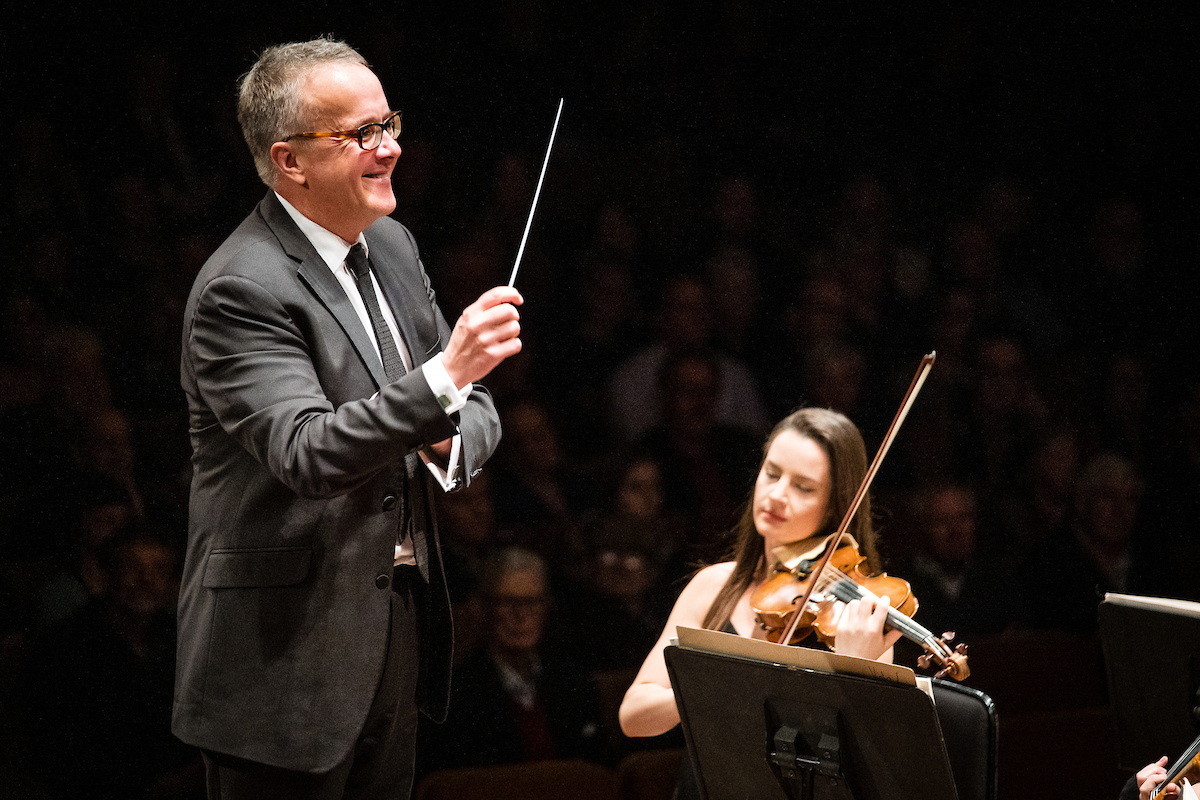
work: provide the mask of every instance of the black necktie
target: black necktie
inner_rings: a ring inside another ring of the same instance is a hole
[[[382,315],[370,273],[368,261],[363,246],[357,242],[350,250],[346,258],[347,265],[355,276],[357,286],[367,309],[374,331],[386,377],[389,381],[394,381],[407,373],[404,363],[395,341]]]
[[[382,315],[372,280],[368,261],[364,248],[360,243],[356,243],[347,254],[346,262],[355,277],[357,286],[367,309],[377,341],[386,377],[391,382],[405,375],[407,371],[396,343]],[[408,500],[408,481],[414,477],[420,458],[414,453],[409,453],[404,460],[404,479],[398,481],[402,505],[399,537],[412,536],[418,564],[425,576],[427,559],[423,538],[413,537],[412,523]]]

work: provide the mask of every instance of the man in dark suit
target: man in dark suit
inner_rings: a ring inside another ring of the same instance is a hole
[[[417,709],[438,720],[445,716],[450,668],[450,619],[430,493],[465,485],[494,450],[501,432],[491,398],[474,383],[520,349],[517,291],[498,286],[467,308],[451,331],[439,310],[409,231],[387,216],[396,206],[389,178],[398,156],[399,114],[389,107],[380,83],[358,53],[342,43],[322,39],[267,49],[242,81],[238,115],[260,177],[272,190],[208,261],[197,277],[186,308],[181,373],[189,405],[193,460],[188,547],[179,602],[179,639],[173,731],[204,751],[210,798],[407,798],[411,789]]]

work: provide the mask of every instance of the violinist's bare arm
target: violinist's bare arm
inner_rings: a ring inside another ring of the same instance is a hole
[[[844,608],[838,622],[833,649],[838,654],[854,656],[889,663],[893,662],[893,646],[902,635],[898,630],[883,631],[888,614],[889,600],[886,595],[875,600],[852,600]]]
[[[1135,779],[1139,790],[1139,800],[1150,800],[1151,794],[1159,785],[1166,774],[1167,756],[1163,756],[1157,761],[1148,765],[1138,772]],[[1173,783],[1169,783],[1161,796],[1176,797],[1180,795],[1179,787]]]
[[[675,637],[677,626],[701,628],[710,606],[732,571],[733,563],[727,562],[704,568],[690,581],[678,598],[660,637],[646,658],[635,679],[625,696],[619,710],[619,720],[622,731],[629,736],[655,736],[667,732],[679,724],[680,720],[663,653],[671,638]]]

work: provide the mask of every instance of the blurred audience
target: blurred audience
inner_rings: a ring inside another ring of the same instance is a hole
[[[406,109],[395,216],[415,230],[434,289],[448,316],[508,275],[529,209],[545,121],[500,85],[514,73],[548,97],[556,63],[595,101],[567,109],[521,270],[526,350],[488,380],[505,425],[501,450],[469,489],[440,503],[446,567],[456,605],[462,691],[492,691],[512,735],[479,747],[520,746],[520,754],[588,751],[591,710],[552,725],[559,694],[586,707],[584,674],[625,663],[697,560],[719,554],[755,467],[764,424],[806,403],[834,407],[856,418],[870,447],[878,442],[920,355],[936,349],[936,365],[877,481],[876,507],[911,526],[891,571],[920,585],[918,621],[984,630],[1010,624],[1092,631],[1100,592],[1123,589],[1200,600],[1184,566],[1200,559],[1200,383],[1190,362],[1197,324],[1184,284],[1193,259],[1181,151],[1158,115],[1138,115],[1136,129],[1106,104],[1129,59],[1089,70],[1089,93],[1050,72],[1016,83],[1005,32],[981,38],[895,16],[915,52],[932,52],[931,75],[849,45],[834,7],[805,13],[804,49],[788,4],[717,4],[709,18],[653,2],[604,19],[588,11],[460,15],[431,8],[337,31],[369,41]],[[229,94],[247,54],[269,42],[267,17],[254,14],[230,46],[197,54],[187,16],[161,12],[104,31],[54,29],[79,58],[45,60],[15,22],[6,75],[17,109],[11,158],[0,164],[7,224],[0,232],[0,437],[0,675],[13,677],[0,706],[27,695],[45,701],[21,764],[0,752],[0,776],[74,791],[100,758],[112,762],[102,796],[186,797],[188,758],[157,738],[170,706],[168,601],[148,601],[172,566],[185,518],[190,449],[178,378],[179,314],[194,275],[237,210],[262,193],[247,171]],[[983,563],[1035,604],[1004,620],[975,604]],[[495,549],[517,542],[536,550],[545,562],[503,589],[483,577]],[[63,108],[95,125],[88,147],[46,145]],[[1048,83],[1077,102],[1047,125],[1030,88]],[[169,545],[126,542],[126,527],[160,519]],[[593,639],[553,620],[548,595],[591,627]],[[520,647],[489,639],[492,627],[532,632]],[[1089,30],[1126,31],[1124,11],[1113,11]],[[896,104],[867,85],[893,87],[915,101]],[[328,14],[314,10],[300,16],[328,29]]]
[[[667,362],[681,353],[713,347],[717,322],[714,314],[710,288],[705,280],[694,275],[680,274],[671,277],[664,288],[655,315],[655,337],[613,370],[609,384],[608,395],[610,420],[622,441],[633,442],[657,425],[670,422],[663,414],[667,406],[661,377]],[[749,367],[744,363],[718,350],[713,350],[716,370],[712,414],[715,420],[727,426],[741,429],[757,437],[766,430],[765,405]]]
[[[179,742],[170,732],[170,710],[174,681],[175,631],[174,609],[178,590],[178,555],[164,538],[135,525],[124,527],[97,550],[103,578],[101,592],[50,631],[27,661],[26,693],[15,700],[26,733],[27,757],[35,772],[63,798],[84,797],[100,800],[127,800],[131,798],[200,798],[204,796],[203,768],[197,751]]]
[[[1143,557],[1135,545],[1145,481],[1134,464],[1124,457],[1110,452],[1101,452],[1091,458],[1083,467],[1075,486],[1071,511],[1066,523],[1046,545],[1031,553],[1020,572],[1022,593],[1027,599],[1023,623],[1035,628],[1059,628],[1084,633],[1093,633],[1098,629],[1097,608],[1105,592],[1154,593],[1158,556],[1152,552]]]
[[[743,487],[752,481],[759,457],[760,438],[741,427],[719,421],[717,411],[721,373],[718,358],[711,349],[678,352],[662,362],[658,386],[661,399],[660,421],[643,436],[638,445],[657,462],[663,482],[665,510],[686,517],[688,530],[685,534],[688,558],[704,560],[713,557],[725,547],[725,533],[731,529],[742,502]]]
[[[609,764],[607,735],[600,716],[596,691],[586,676],[586,666],[565,661],[559,643],[546,636],[548,619],[553,603],[544,560],[535,554],[521,548],[507,548],[497,551],[484,566],[478,588],[487,612],[484,640],[478,650],[455,666],[452,678],[450,710],[446,723],[439,725],[422,716],[418,744],[418,776],[449,767],[495,765],[560,758],[581,758]]]
[[[916,493],[913,510],[915,549],[905,566],[897,568],[896,572],[908,580],[920,605],[914,619],[937,636],[949,631],[964,635],[1001,632],[1016,616],[1013,606],[1012,575],[1000,561],[990,557],[983,547],[982,522],[975,493],[964,484],[946,483],[924,487]]]
[[[589,501],[587,486],[566,456],[557,427],[545,405],[539,400],[527,396],[497,405],[503,421],[504,437],[489,467],[493,474],[491,485],[497,524],[510,532],[516,542],[545,554],[558,550],[570,535],[579,514]]]

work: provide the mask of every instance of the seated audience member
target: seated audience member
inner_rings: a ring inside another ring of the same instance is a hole
[[[92,599],[104,596],[109,588],[110,576],[102,561],[104,549],[120,532],[134,524],[139,518],[137,506],[124,484],[105,475],[84,473],[78,476],[76,487],[76,501],[71,528],[67,532],[64,556],[48,574],[33,596],[32,623],[35,630],[43,634]]]
[[[436,498],[443,563],[452,604],[457,604],[475,595],[480,571],[489,553],[501,543],[493,499],[491,472],[483,471],[467,486],[454,493],[446,493]]]
[[[609,760],[595,690],[584,674],[585,670],[558,657],[559,649],[544,640],[550,599],[545,564],[537,554],[518,548],[504,548],[488,561],[481,573],[479,587],[488,615],[483,646],[453,669],[448,719],[439,726],[422,717],[417,759],[419,775],[446,768],[507,764],[549,759],[582,758],[604,763]]]
[[[662,475],[666,511],[689,518],[688,558],[706,558],[714,556],[713,549],[724,546],[718,541],[735,521],[741,500],[741,488],[752,479],[759,454],[758,437],[741,428],[722,423],[716,415],[720,373],[716,356],[709,350],[679,352],[663,362],[660,378],[662,401],[662,421],[646,434],[639,446],[658,462]]]
[[[966,426],[958,443],[958,468],[969,472],[983,491],[993,491],[1017,481],[1020,468],[1040,439],[1048,414],[1042,391],[1037,382],[1038,375],[1031,365],[1028,349],[1017,337],[1001,333],[982,336],[975,350],[975,372],[969,404],[963,411],[967,414]]]
[[[1032,554],[1022,574],[1025,580],[1024,593],[1029,599],[1024,621],[1032,627],[1065,629],[1088,633],[1097,631],[1097,608],[1106,592],[1149,593],[1152,587],[1143,585],[1134,547],[1143,482],[1135,466],[1124,457],[1111,453],[1100,453],[1085,464],[1076,485],[1071,516],[1066,527],[1044,547]]]
[[[492,497],[498,525],[513,533],[517,542],[544,554],[553,551],[559,541],[573,526],[579,510],[584,504],[582,493],[561,442],[558,430],[548,410],[540,401],[525,396],[503,405],[504,439],[498,447],[492,470]]]
[[[667,361],[683,352],[712,347],[715,343],[714,313],[708,284],[699,277],[683,274],[669,278],[655,316],[656,337],[616,367],[608,384],[608,403],[610,419],[619,438],[627,443],[636,441],[656,425],[666,421],[661,375]],[[749,368],[744,362],[723,353],[714,356],[716,375],[714,384],[713,415],[719,422],[758,437],[769,425],[765,402]]]
[[[1068,523],[1075,484],[1083,465],[1085,444],[1080,434],[1068,427],[1060,427],[1051,431],[1041,440],[1022,466],[1019,479],[1010,487],[998,492],[993,499],[993,515],[1002,531],[1001,540],[994,544],[1003,546],[1005,557],[1017,562],[1030,552],[1038,550]]]
[[[773,315],[765,312],[762,274],[758,261],[751,251],[742,246],[722,244],[705,261],[705,273],[711,289],[715,321],[714,344],[723,351],[739,359],[749,367],[759,382],[777,366],[770,349],[760,347],[772,334]]]
[[[981,522],[975,493],[964,484],[947,483],[928,486],[917,492],[913,536],[915,548],[909,564],[895,571],[910,583],[920,605],[914,619],[936,634],[949,631],[960,633],[998,632],[1006,626],[1009,616],[1011,585],[1007,575],[994,559],[982,557]]]
[[[572,598],[570,649],[594,670],[638,667],[657,639],[678,590],[662,579],[671,553],[649,528],[634,518],[612,516],[599,519],[584,529],[586,549],[581,559],[583,568],[582,585]]]
[[[80,608],[48,634],[28,662],[27,693],[20,711],[27,727],[29,754],[41,777],[53,786],[60,796],[118,800],[139,797],[191,797],[203,792],[203,772],[198,751],[182,743],[170,733],[175,647],[175,604],[178,588],[178,556],[159,535],[131,525],[108,540],[99,551],[105,578],[103,594]]]
[[[684,551],[687,528],[684,516],[666,511],[662,472],[658,463],[649,453],[636,449],[616,455],[604,473],[599,502],[581,521],[566,568],[570,606],[576,610],[565,623],[568,649],[597,670],[637,667],[656,637],[689,570]]]
[[[482,638],[487,623],[486,600],[478,592],[480,574],[491,554],[510,541],[511,535],[498,527],[493,498],[491,472],[486,470],[479,473],[469,485],[456,492],[441,494],[435,498],[438,517],[443,564],[453,615],[454,659],[459,660],[473,653]]]
[[[139,516],[145,512],[145,506],[135,472],[136,456],[131,424],[126,415],[110,405],[81,416],[72,439],[72,451],[77,471],[103,477],[122,487]]]
[[[684,577],[690,570],[683,553],[684,538],[687,528],[687,519],[679,513],[668,509],[662,469],[657,459],[648,451],[635,448],[614,454],[602,471],[598,501],[581,519],[579,536],[573,544],[575,554],[570,560],[580,566],[573,576],[577,582],[587,582],[585,563],[595,550],[596,538],[602,529],[615,523],[620,530],[635,531],[639,550],[646,552],[658,567],[661,581],[668,585]]]

